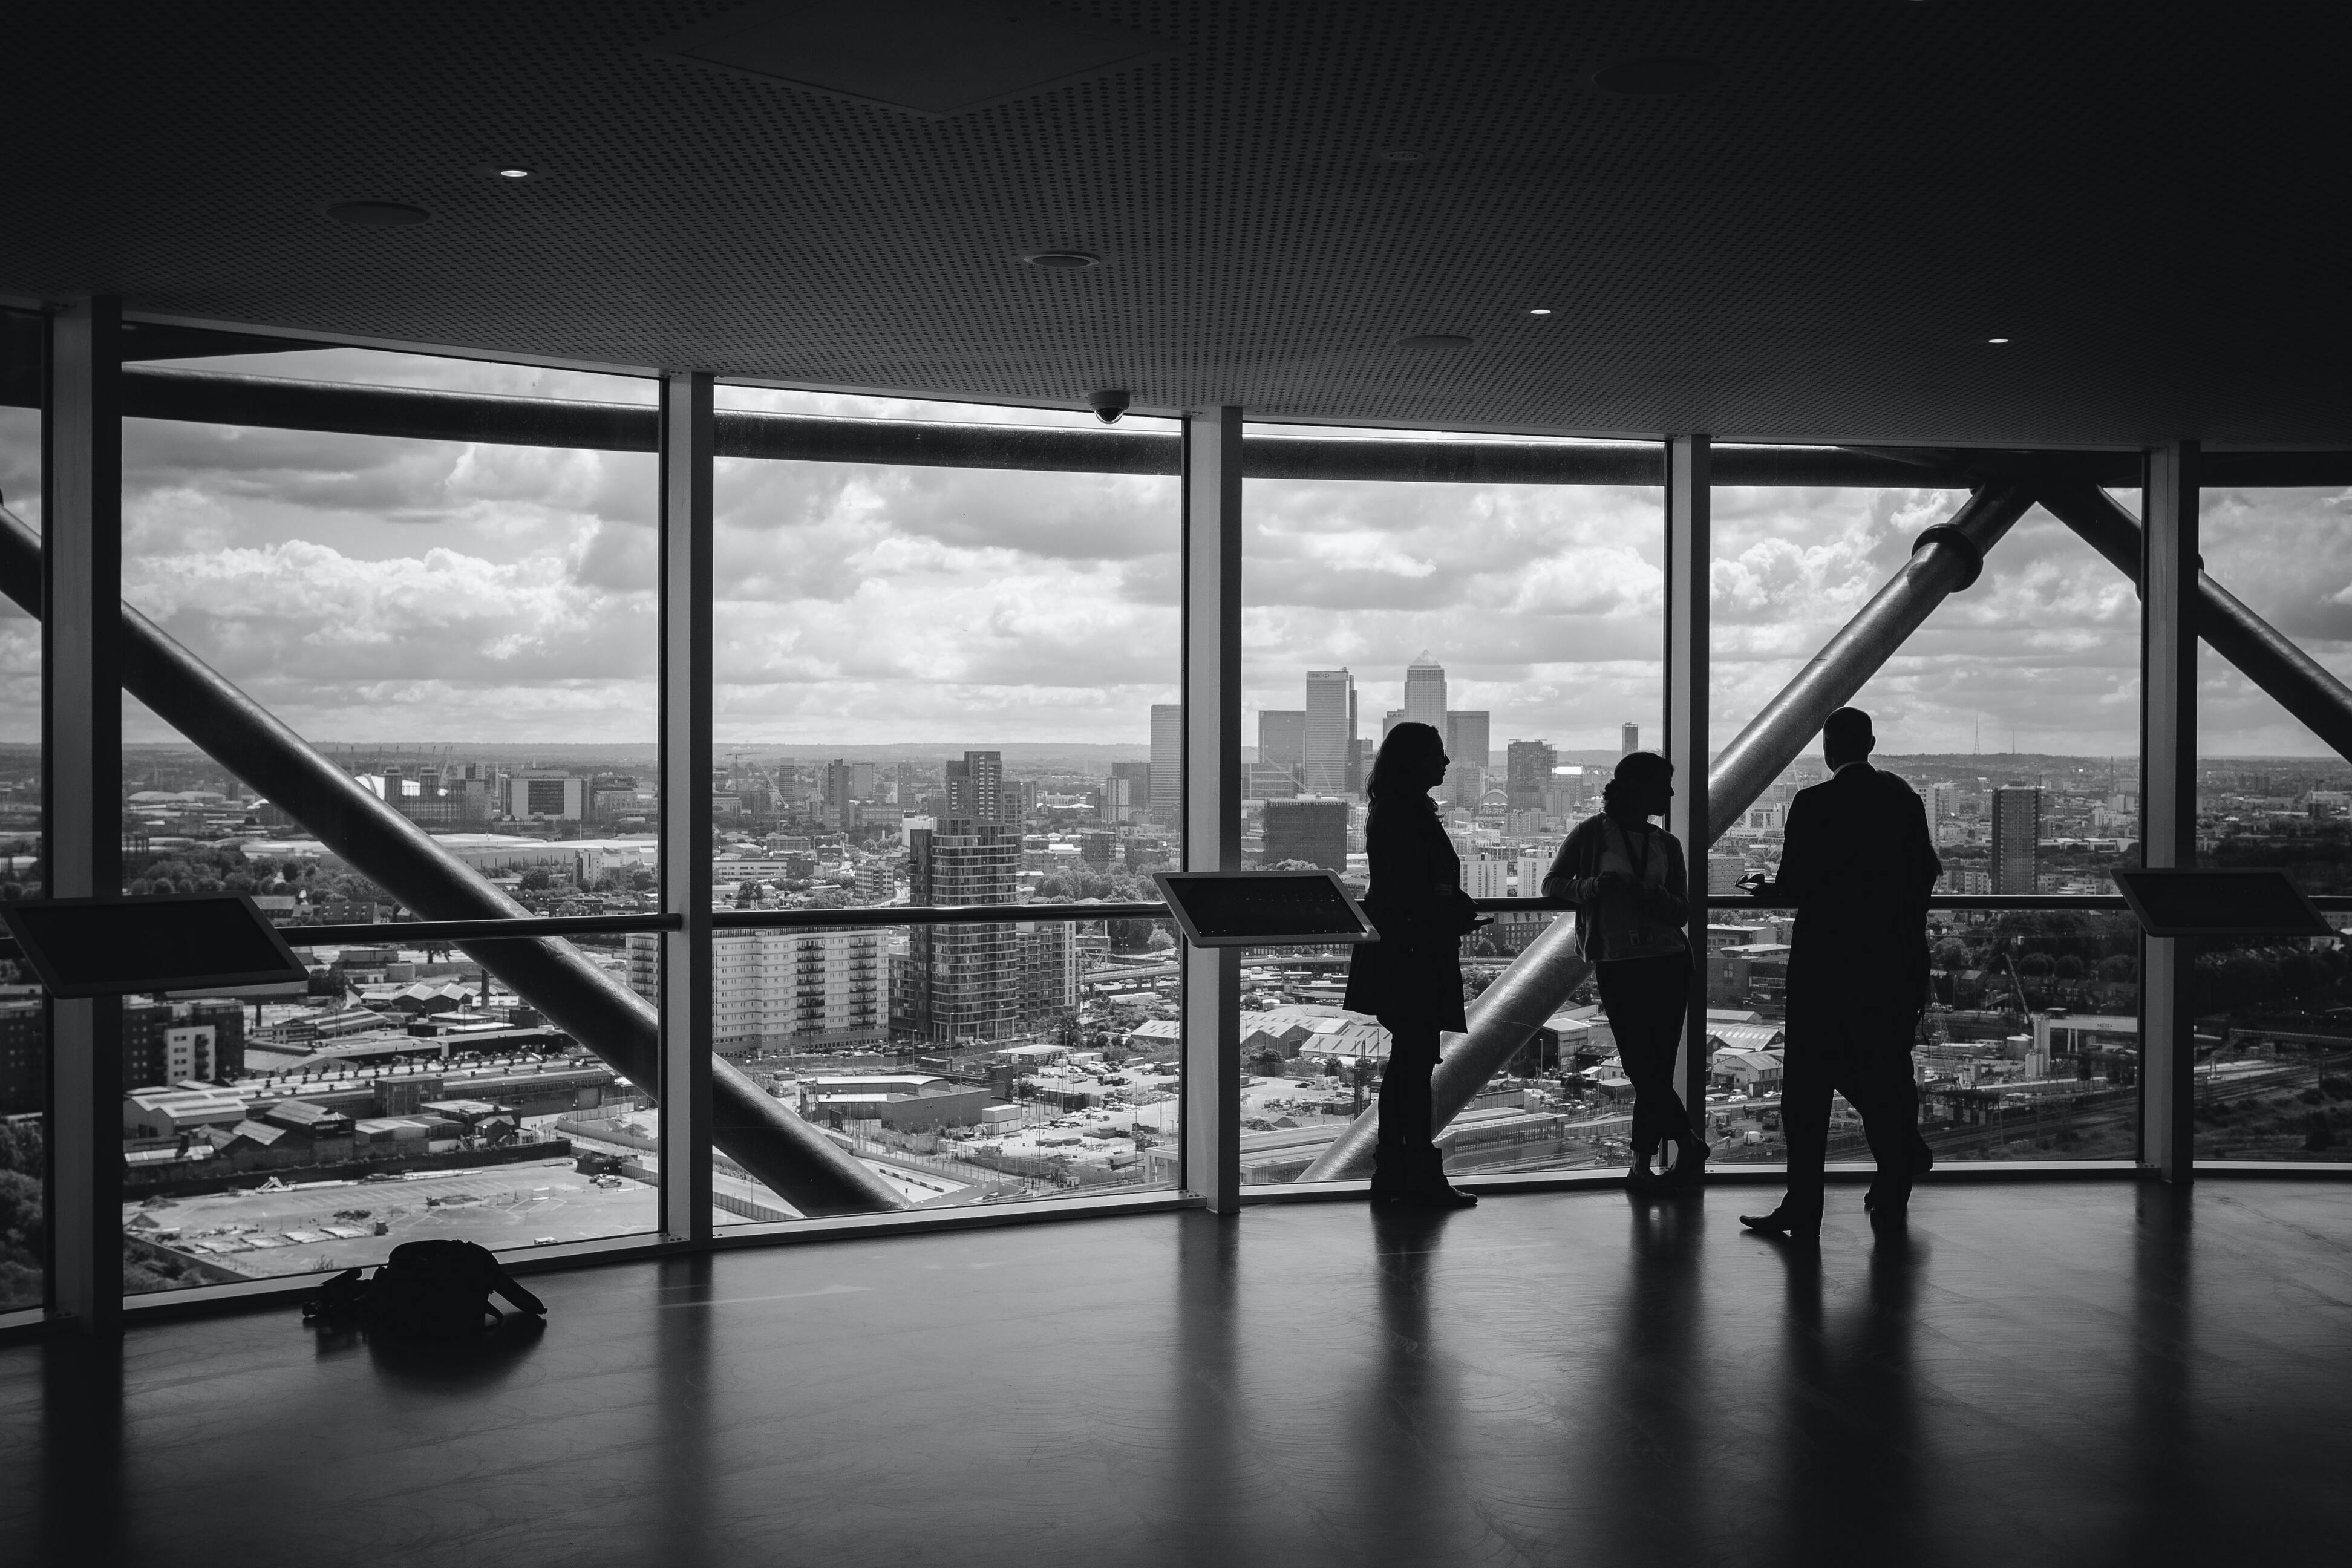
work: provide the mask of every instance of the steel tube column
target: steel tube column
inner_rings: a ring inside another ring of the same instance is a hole
[[[1688,941],[1693,960],[1677,1073],[1680,1092],[1696,1130],[1705,1137],[1706,941],[1707,923],[1706,847],[1712,843],[1707,763],[1711,564],[1710,441],[1704,435],[1675,437],[1666,442],[1665,755],[1675,765],[1677,781],[1667,826],[1685,849],[1689,871]]]
[[[530,911],[490,885],[131,607],[121,604],[117,622],[121,686],[249,786],[282,807],[347,862],[425,919],[527,919]],[[517,938],[459,944],[486,968],[635,1084],[656,1089],[660,1084],[657,1016],[654,1007],[561,939]],[[805,1214],[839,1214],[905,1207],[903,1200],[863,1165],[767,1095],[730,1063],[715,1059],[711,1065],[717,1145]],[[0,515],[0,588],[29,614],[42,615],[41,541],[13,516]]]
[[[2194,866],[2197,637],[2191,625],[2198,574],[2199,493],[2196,443],[2178,442],[2149,450],[2144,490],[2142,661],[2142,837],[2144,865],[2152,869]],[[2141,1162],[2171,1182],[2187,1184],[2192,1177],[2193,1038],[2189,982],[2195,944],[2189,940],[2143,937],[2142,970]]]
[[[1187,871],[1240,870],[1241,799],[1240,709],[1242,537],[1242,409],[1225,405],[1186,418],[1182,473],[1182,863]],[[1193,950],[1188,944],[1181,957],[1183,1109],[1182,1185],[1218,1213],[1233,1213],[1239,1202],[1239,948]]]
[[[2194,624],[2198,635],[2237,669],[2339,754],[2352,761],[2352,690],[2229,592],[2200,566],[2195,575]],[[2137,584],[2142,581],[2143,531],[2137,521],[2101,489],[2088,484],[2049,484],[2038,490],[2039,502]]]
[[[2033,503],[2032,491],[2018,481],[2002,481],[1979,489],[1950,521],[1925,531],[1907,563],[1743,730],[1716,759],[1709,778],[1710,814],[1716,823],[1727,823],[1745,811],[1812,740],[1831,713],[1848,703],[1948,595],[1975,582],[1984,555]]]
[[[1693,861],[1700,860],[1722,825],[1737,818],[1812,741],[1829,714],[1851,700],[1945,597],[1976,581],[1984,554],[2032,503],[2028,489],[2004,480],[1978,491],[1951,520],[1923,533],[1909,562],[1715,761],[1706,785],[1708,843],[1685,845]],[[1437,1119],[1442,1125],[1459,1113],[1591,972],[1574,953],[1572,922],[1559,921],[1546,928],[1468,1008],[1469,1031],[1450,1039],[1432,1083]],[[1301,1181],[1342,1180],[1367,1174],[1377,1139],[1377,1110],[1368,1109],[1300,1176]]]
[[[709,1044],[712,1036],[711,808],[713,447],[713,376],[699,373],[666,374],[661,383],[660,559],[661,890],[665,911],[680,916],[680,929],[662,933],[660,1142],[663,1231],[671,1241],[707,1240],[711,1229],[713,1103]]]
[[[44,426],[45,540],[31,543],[31,613],[42,617],[46,894],[58,898],[117,898],[121,891],[121,752],[117,639],[110,613],[121,596],[120,300],[100,296],[75,301],[49,318],[48,394]],[[51,1070],[51,1304],[87,1332],[120,1332],[122,1291],[121,1102],[122,1090],[121,1001],[110,998],[49,1001]]]

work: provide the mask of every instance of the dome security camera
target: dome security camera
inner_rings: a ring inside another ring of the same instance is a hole
[[[1129,393],[1124,390],[1104,390],[1091,393],[1087,400],[1099,420],[1107,425],[1117,423],[1129,407],[1131,400]]]

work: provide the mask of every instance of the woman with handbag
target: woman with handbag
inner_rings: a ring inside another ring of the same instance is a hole
[[[1634,1094],[1628,1184],[1634,1190],[1680,1191],[1696,1184],[1709,1150],[1693,1130],[1673,1079],[1691,984],[1691,956],[1683,927],[1687,919],[1688,882],[1682,847],[1673,835],[1649,819],[1666,811],[1674,793],[1672,763],[1652,752],[1633,752],[1622,757],[1603,795],[1603,812],[1579,826],[1562,846],[1541,886],[1545,896],[1578,904],[1577,950],[1595,966],[1601,1002]],[[1664,1177],[1652,1171],[1652,1160],[1667,1141],[1676,1144],[1677,1157]]]
[[[1353,948],[1343,1006],[1373,1016],[1391,1036],[1390,1053],[1379,1092],[1379,1139],[1371,1194],[1376,1204],[1465,1208],[1477,1200],[1451,1187],[1433,1137],[1432,1073],[1437,1063],[1440,1031],[1465,1029],[1459,937],[1483,923],[1460,883],[1460,861],[1427,793],[1443,781],[1449,762],[1441,737],[1430,725],[1406,721],[1391,730],[1380,749],[1366,787],[1370,802],[1365,831],[1370,880],[1363,904],[1380,939]]]

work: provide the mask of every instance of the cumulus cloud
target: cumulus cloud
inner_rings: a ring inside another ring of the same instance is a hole
[[[125,586],[132,602],[304,732],[324,740],[651,741],[656,648],[656,466],[651,457],[131,421],[125,428]],[[1144,741],[1149,706],[1178,692],[1178,493],[1174,479],[740,460],[721,462],[717,492],[717,733],[726,745],[932,739]],[[1244,709],[1299,707],[1306,670],[1346,664],[1358,675],[1364,732],[1401,701],[1403,666],[1426,647],[1447,667],[1454,706],[1491,710],[1494,734],[1601,748],[1629,719],[1654,735],[1662,707],[1664,542],[1657,489],[1251,480],[1244,488]],[[2129,585],[2055,521],[2033,511],[1992,552],[1981,582],[1941,605],[1861,694],[1895,750],[2038,749],[2126,754],[2137,745],[2137,602]],[[1950,490],[1728,489],[1713,495],[1714,739],[1725,742],[1900,568],[1918,533],[1965,500]],[[2331,668],[2352,674],[2352,543],[2343,491],[2210,491],[2204,552],[2214,574]],[[648,405],[657,389],[643,379],[336,349],[220,363],[255,374]],[[1097,431],[1089,415],[728,387],[722,405],[850,416],[946,419]],[[2208,752],[2314,752],[2294,721],[2210,657],[2200,695]],[[37,736],[38,631],[31,620],[0,608],[0,734]],[[37,424],[27,411],[0,409],[0,494],[37,524]],[[134,710],[133,733],[163,734]]]

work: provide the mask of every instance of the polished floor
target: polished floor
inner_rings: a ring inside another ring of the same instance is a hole
[[[539,1276],[551,1320],[536,1340],[439,1352],[317,1339],[289,1310],[138,1327],[118,1349],[30,1343],[0,1350],[0,1561],[68,1563],[910,1564],[1723,1563],[2294,1564],[2346,1561],[2352,1526],[2352,1185],[2218,1179],[2186,1202],[2131,1183],[1933,1188],[1921,1194],[1906,1238],[1874,1237],[1853,1188],[1832,1189],[1833,1223],[1813,1252],[1745,1236],[1734,1215],[1764,1194],[1729,1187],[1680,1209],[1604,1192],[1493,1197],[1473,1213],[1391,1223],[1352,1203],[1260,1207],[1228,1222],[1193,1212],[763,1250]]]

